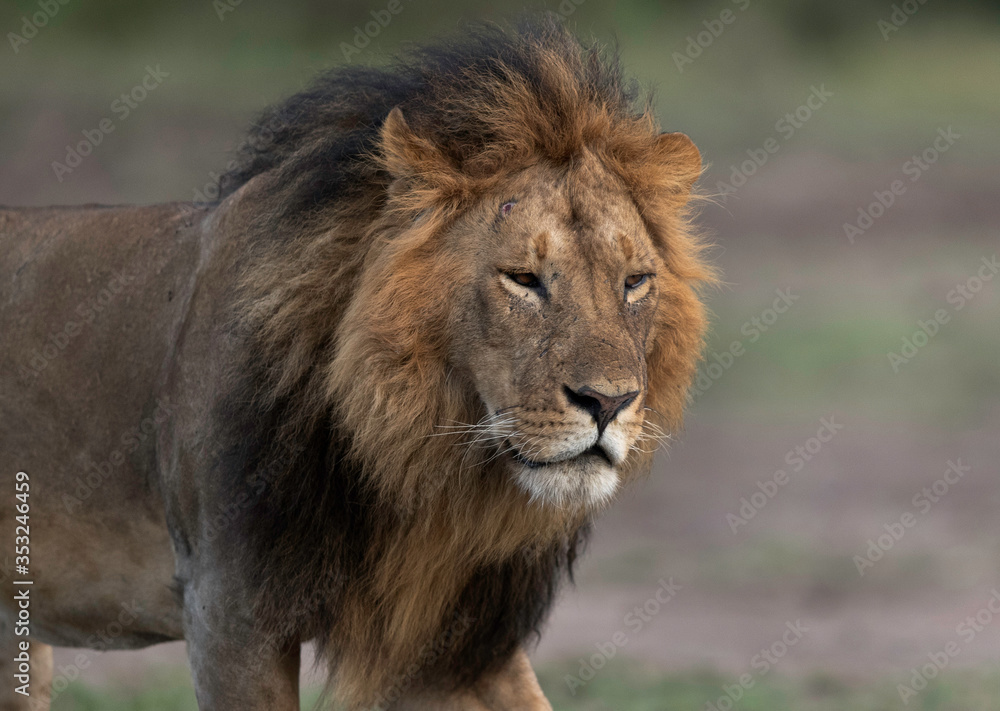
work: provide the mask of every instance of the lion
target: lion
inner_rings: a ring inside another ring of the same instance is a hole
[[[2,526],[6,556],[15,534],[15,478],[30,507],[30,541],[4,580],[1,666],[6,680],[30,657],[30,673],[17,686],[42,706],[51,693],[51,645],[120,650],[185,639],[199,709],[298,710],[300,647],[311,641],[329,674],[329,692],[349,709],[550,710],[527,656],[594,520],[628,484],[648,472],[655,447],[678,427],[705,334],[702,288],[715,278],[692,220],[693,188],[702,170],[700,154],[687,135],[663,131],[612,53],[577,40],[561,23],[543,18],[512,29],[483,25],[455,40],[416,50],[384,68],[346,66],[331,71],[257,120],[212,203],[0,210],[0,330],[0,448],[4,452]],[[28,696],[6,690],[6,708],[28,708]]]

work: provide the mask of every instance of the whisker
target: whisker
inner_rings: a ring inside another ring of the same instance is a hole
[[[489,422],[484,422],[473,424],[461,423],[453,425],[435,425],[435,428],[440,429],[458,430],[461,431],[472,431],[480,429],[487,429],[497,424],[515,422],[515,418],[511,417]]]
[[[662,436],[641,432],[636,437],[637,441],[643,440],[647,440],[656,442],[659,444],[664,444],[672,440],[672,438],[668,436]]]

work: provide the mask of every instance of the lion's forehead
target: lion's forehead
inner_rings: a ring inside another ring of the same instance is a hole
[[[526,246],[547,256],[558,256],[561,260],[582,261],[594,266],[604,264],[618,266],[622,262],[650,260],[653,255],[653,246],[637,208],[629,194],[609,176],[602,182],[589,173],[585,180],[576,180],[572,173],[559,180],[547,181],[533,186],[527,196],[524,211]]]

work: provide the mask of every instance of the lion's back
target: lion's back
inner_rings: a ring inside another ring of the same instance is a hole
[[[7,433],[33,427],[50,432],[45,449],[52,449],[53,438],[73,441],[77,447],[89,442],[108,443],[115,430],[132,423],[150,393],[169,344],[167,334],[183,307],[183,293],[191,279],[199,251],[194,212],[176,204],[148,207],[105,207],[0,209],[0,328],[5,346],[0,353],[0,429]],[[31,433],[22,431],[10,455],[24,454],[38,448]]]

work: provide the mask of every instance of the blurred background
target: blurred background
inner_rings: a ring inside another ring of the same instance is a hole
[[[316,72],[346,62],[378,63],[407,43],[459,32],[465,20],[507,19],[524,8],[562,13],[581,35],[617,43],[628,68],[654,94],[663,128],[688,132],[708,163],[701,190],[717,197],[702,210],[726,284],[708,295],[714,326],[685,430],[657,461],[652,477],[634,488],[599,524],[574,588],[567,588],[534,657],[544,687],[557,709],[760,711],[911,709],[953,711],[1000,709],[1000,623],[990,605],[1000,611],[1000,263],[1000,3],[938,0],[810,2],[739,0],[696,2],[555,0],[523,4],[398,0],[398,14],[387,13],[388,0],[341,1],[183,0],[163,4],[114,0],[12,0],[0,8],[0,204],[151,203],[206,198],[250,120],[262,107],[304,87]],[[57,650],[55,709],[195,709],[181,643],[130,653],[88,652],[79,672],[68,666],[78,650]],[[69,155],[82,140],[94,144],[86,157]]]

